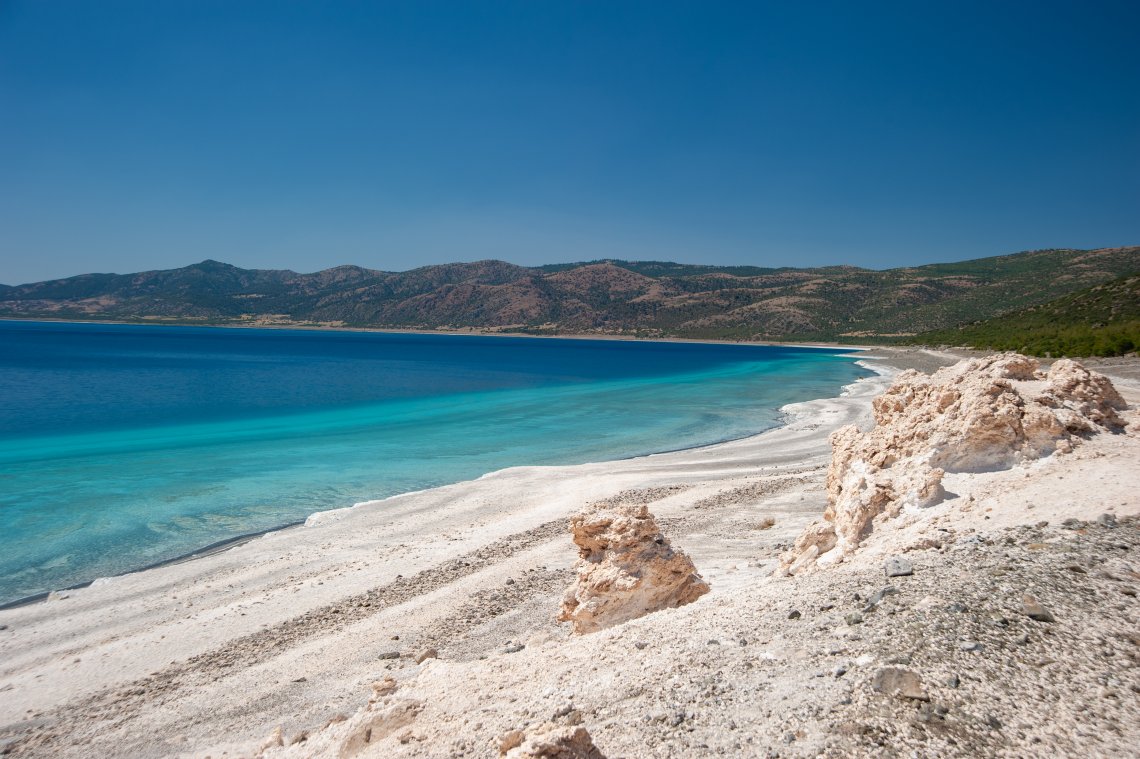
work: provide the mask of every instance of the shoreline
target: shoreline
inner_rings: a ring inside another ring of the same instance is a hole
[[[194,550],[114,575],[101,576],[65,587],[39,592],[7,602],[0,603],[0,612],[31,605],[49,600],[52,595],[91,587],[97,583],[109,581],[126,576],[200,559],[235,548],[274,532],[305,526],[307,519],[289,522],[276,527],[247,533],[216,541]]]
[[[378,499],[368,499],[343,507],[314,511],[303,518],[219,540],[175,556],[112,575],[103,575],[63,587],[45,590],[0,603],[0,612],[45,602],[53,595],[86,589],[96,583],[112,581],[128,576],[204,558],[239,547],[270,534],[291,531],[320,523],[334,514],[347,514],[360,507],[374,507],[392,500],[495,476],[520,466],[512,466],[489,471],[477,477],[443,484],[430,488],[397,493]],[[852,362],[875,373],[872,377],[860,378],[840,387],[839,395],[788,404],[777,409],[780,415],[778,423],[766,429],[740,436],[697,445],[574,464],[558,464],[542,465],[553,467],[578,466],[600,466],[610,463],[627,462],[656,456],[704,451],[728,444],[749,440],[789,425],[794,421],[785,409],[798,405],[815,403],[844,397],[850,388],[858,384],[897,372],[879,367],[860,359]]]
[[[330,708],[349,713],[356,709],[362,678],[374,677],[375,655],[396,634],[401,648],[467,627],[444,621],[453,609],[514,577],[511,592],[532,592],[544,620],[550,603],[544,594],[560,592],[574,552],[569,545],[565,519],[590,503],[635,492],[657,501],[655,514],[680,514],[677,498],[719,499],[722,492],[750,493],[775,488],[789,515],[765,539],[789,536],[822,508],[815,490],[799,483],[822,475],[830,452],[826,436],[833,427],[868,417],[871,399],[887,384],[894,368],[876,366],[876,374],[845,385],[840,395],[784,406],[786,424],[740,440],[624,460],[566,466],[516,467],[495,471],[476,479],[327,513],[310,527],[273,532],[205,556],[99,582],[59,598],[0,611],[0,689],[0,743],[28,728],[62,719],[64,741],[78,731],[75,714],[101,702],[123,704],[123,688],[153,691],[156,677],[192,686],[179,709],[239,720],[228,726],[204,716],[199,728],[178,727],[192,746],[205,747],[231,732],[245,740],[260,736],[283,687],[300,699],[287,707],[300,725],[325,721]],[[141,707],[153,716],[125,722],[131,741],[163,741],[174,734],[153,728],[152,720],[165,721],[161,697]],[[126,735],[93,717],[80,722],[118,742],[111,753],[183,754],[186,747],[128,748]],[[487,636],[519,636],[531,616],[486,616]],[[697,551],[715,584],[726,571],[711,545]],[[477,657],[488,640],[479,632],[450,655]],[[90,755],[91,747],[74,748],[52,755]],[[338,651],[331,665],[316,650]],[[27,714],[44,715],[27,724]]]
[[[496,331],[479,331],[475,329],[438,330],[409,328],[367,327],[347,327],[275,324],[216,324],[168,322],[0,317],[0,322],[109,325],[151,327],[176,327],[210,329],[238,329],[319,332],[334,332],[490,337],[541,339],[647,342],[786,347],[810,349],[830,349],[873,350],[877,346],[860,344],[846,344],[823,342],[798,342],[794,343],[774,341],[727,340],[670,337],[639,337],[631,335],[608,335],[592,333],[573,333],[545,335]]]
[[[962,726],[979,746],[1028,745],[1013,732],[1037,721],[998,689],[1013,676],[1014,689],[1037,693],[1054,673],[1032,663],[1057,649],[1086,665],[1077,707],[1121,705],[1115,725],[1129,724],[1128,681],[1110,683],[1122,700],[1106,701],[1094,676],[1103,662],[1084,640],[1091,618],[1098,636],[1129,628],[1134,601],[1121,594],[1123,545],[1135,537],[1140,386],[1127,391],[1129,431],[1090,437],[1071,451],[1000,471],[952,475],[950,499],[921,515],[901,514],[890,529],[877,530],[855,557],[828,570],[792,578],[779,571],[780,557],[826,509],[831,431],[850,423],[866,430],[875,399],[901,369],[954,363],[954,356],[914,352],[873,359],[875,374],[844,385],[843,395],[786,405],[784,425],[737,441],[619,461],[497,470],[480,478],[324,513],[305,529],[276,532],[200,559],[123,576],[48,602],[0,612],[0,748],[15,756],[307,757],[339,755],[345,734],[359,730],[368,757],[496,756],[496,737],[575,711],[606,755],[680,757],[707,754],[817,756],[826,745],[853,746],[870,733],[836,731],[835,720],[873,726],[893,703],[871,689],[873,672],[903,656],[921,674],[934,705],[948,706],[947,724]],[[585,636],[572,635],[555,617],[579,553],[567,531],[567,518],[598,503],[649,507],[666,538],[689,555],[712,590],[698,602]],[[899,592],[878,612],[863,606],[884,585],[883,561],[901,553],[914,563],[914,576],[885,580]],[[1016,612],[1027,590],[1058,615],[1048,629]],[[917,712],[908,701],[889,713],[909,724]],[[412,719],[389,728],[386,716],[406,707]],[[1097,593],[1070,593],[1072,584],[1096,581]],[[1011,673],[1002,668],[1012,651],[1025,665]],[[1003,732],[984,721],[990,711],[1008,728]],[[1111,509],[1120,523],[1093,521]],[[1126,745],[1117,733],[1105,734],[1111,747]],[[1074,574],[1074,549],[1088,574]]]
[[[515,469],[548,467],[555,468],[586,466],[597,466],[636,461],[653,457],[706,451],[714,453],[716,448],[755,439],[799,421],[796,417],[797,412],[801,418],[810,416],[810,412],[785,411],[791,407],[804,406],[844,398],[849,390],[861,383],[889,379],[898,372],[897,368],[887,366],[877,367],[857,360],[856,363],[876,373],[871,376],[857,379],[841,387],[839,395],[787,404],[777,409],[781,414],[781,422],[764,430],[737,437],[697,445],[577,464],[521,465],[497,469],[468,480],[463,480],[434,487],[395,494],[383,498],[366,500],[344,507],[314,512],[301,521],[280,528],[304,527],[319,524],[329,519],[337,519],[360,507],[377,507],[394,500],[467,483],[495,477]],[[272,529],[252,534],[257,536],[278,531]]]

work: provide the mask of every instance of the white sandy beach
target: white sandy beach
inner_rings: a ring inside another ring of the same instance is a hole
[[[895,370],[883,367],[881,376],[853,384],[842,397],[789,406],[789,425],[750,438],[700,449],[581,466],[512,468],[466,482],[313,516],[305,527],[276,532],[218,554],[111,579],[0,615],[0,747],[16,756],[253,756],[279,727],[285,754],[337,755],[327,722],[356,714],[368,701],[370,684],[390,675],[418,705],[420,717],[373,746],[371,755],[496,756],[495,737],[569,706],[582,718],[605,756],[769,755],[813,755],[825,750],[826,705],[839,703],[855,678],[813,676],[859,657],[853,635],[872,648],[880,639],[814,618],[822,605],[842,609],[844,591],[866,587],[885,554],[933,529],[980,536],[1038,521],[1089,520],[1108,510],[1119,519],[1140,513],[1140,449],[1134,420],[1140,385],[1117,383],[1132,407],[1129,434],[1096,436],[1071,453],[1002,472],[955,476],[934,522],[913,523],[827,577],[782,578],[774,574],[779,554],[826,505],[824,476],[830,456],[828,434],[843,424],[868,424],[871,398],[885,388]],[[713,592],[691,606],[657,613],[593,636],[574,638],[553,619],[576,553],[566,528],[566,518],[593,502],[614,498],[647,502],[668,536],[689,553]],[[931,557],[927,582],[946,571],[953,552]],[[1138,694],[1124,683],[1117,703],[1136,715]],[[1135,596],[1123,596],[1117,615],[1136,620]],[[803,609],[804,623],[786,630],[791,608]],[[440,656],[417,665],[416,655],[430,648]],[[693,707],[670,705],[693,690]],[[976,506],[965,512],[954,505],[968,495]]]

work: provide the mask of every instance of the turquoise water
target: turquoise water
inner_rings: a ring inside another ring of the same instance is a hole
[[[869,373],[838,352],[759,346],[43,323],[0,322],[0,515],[6,528],[0,537],[0,603],[165,561],[214,542],[302,520],[313,512],[472,478],[508,466],[598,461],[712,443],[758,432],[778,424],[782,404],[837,394],[841,386]]]

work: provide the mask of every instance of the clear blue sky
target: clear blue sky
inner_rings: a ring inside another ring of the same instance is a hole
[[[612,257],[755,265],[856,264],[875,268],[977,257],[1042,247],[1140,244],[1140,2],[563,2],[317,2],[0,0],[0,281],[10,284],[88,272],[170,268],[212,257],[242,266],[310,271],[348,262],[392,271],[448,261],[494,258],[530,264]]]

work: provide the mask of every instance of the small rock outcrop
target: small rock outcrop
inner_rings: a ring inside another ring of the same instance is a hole
[[[945,473],[994,471],[1057,452],[1068,452],[1080,437],[1107,430],[1116,431],[1124,427],[1118,412],[1127,405],[1108,379],[1068,359],[1057,360],[1045,374],[1035,359],[1011,353],[963,361],[927,376],[912,370],[902,372],[884,394],[873,400],[874,426],[867,434],[848,424],[830,436],[833,452],[827,478],[828,505],[823,520],[807,527],[780,563],[792,575],[813,565],[837,561],[853,551],[879,520],[935,505],[946,497],[942,484]]]
[[[337,755],[340,759],[349,759],[365,752],[376,742],[413,723],[423,709],[423,703],[410,699],[403,699],[384,704],[370,702],[369,706],[348,722],[349,732],[342,742]]]
[[[498,739],[499,756],[508,759],[606,759],[600,750],[596,748],[588,731],[581,725],[566,726],[553,723],[545,723],[524,730],[512,730]]]
[[[688,604],[708,592],[709,586],[700,576],[690,558],[682,551],[671,546],[645,505],[619,505],[603,507],[571,517],[570,525],[574,541],[579,548],[579,559],[576,565],[578,580],[565,594],[558,620],[572,622],[574,633],[589,633],[636,618],[654,611]]]

